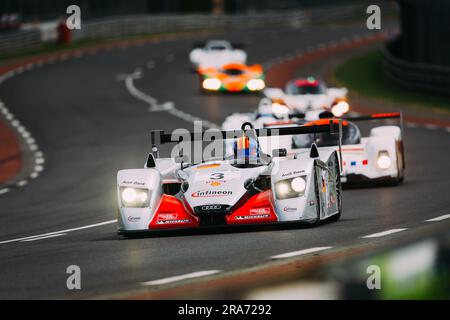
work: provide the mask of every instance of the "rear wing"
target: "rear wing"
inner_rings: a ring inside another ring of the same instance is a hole
[[[213,141],[217,139],[226,140],[239,138],[244,134],[249,132],[250,130],[255,131],[258,137],[293,135],[319,133],[339,133],[339,119],[330,119],[329,124],[325,125],[300,126],[290,127],[281,127],[257,129],[251,129],[245,130],[241,129],[237,130],[220,130],[210,129],[206,131],[192,132],[187,132],[183,134],[173,133],[166,133],[162,130],[151,130],[151,141],[152,145],[158,145],[162,144],[183,142],[186,137],[192,141]]]
[[[159,157],[158,146],[161,145],[171,143],[175,143],[201,141],[209,142],[210,141],[236,139],[240,137],[244,134],[256,134],[257,137],[267,137],[293,135],[324,133],[339,134],[339,150],[341,149],[342,129],[342,120],[338,119],[330,119],[329,124],[306,126],[284,127],[254,129],[250,123],[245,123],[240,130],[224,130],[210,129],[205,131],[191,132],[186,131],[182,133],[178,132],[171,133],[167,133],[162,130],[155,130],[151,131],[151,140],[152,152],[155,157]],[[244,129],[245,125],[249,125],[251,129]]]
[[[343,117],[342,119],[349,121],[370,121],[388,119],[398,119],[400,126],[401,131],[403,132],[403,117],[401,112],[392,112],[390,113],[378,113],[367,115],[351,117]]]

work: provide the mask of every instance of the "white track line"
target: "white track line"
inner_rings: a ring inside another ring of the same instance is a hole
[[[441,216],[440,216],[430,219],[424,221],[427,222],[434,222],[441,221],[447,219],[449,219],[450,218],[450,214],[446,214]]]
[[[3,194],[7,193],[9,190],[9,188],[2,188],[4,189],[0,189],[0,195]]]
[[[219,126],[209,121],[190,114],[176,108],[174,102],[166,102],[162,104],[158,104],[157,99],[143,92],[136,88],[134,84],[134,80],[143,76],[140,70],[138,70],[131,74],[125,76],[125,83],[126,87],[130,94],[136,98],[149,104],[150,105],[149,110],[151,112],[161,111],[165,111],[174,116],[187,122],[201,121],[204,126],[208,128],[220,128]]]
[[[407,228],[401,228],[399,229],[392,229],[385,231],[368,235],[361,237],[364,238],[374,238],[381,237],[396,233],[407,230]]]
[[[35,140],[32,136],[20,122],[19,120],[15,119],[14,115],[10,112],[3,102],[0,101],[0,112],[4,114],[6,121],[7,119],[18,134],[20,134],[25,141],[28,146],[28,149],[34,153],[34,159],[36,164],[32,172],[27,179],[33,179],[39,176],[39,173],[43,171],[44,169],[43,165],[44,161],[43,155],[38,146]],[[21,187],[27,185],[27,180],[25,179],[15,184],[16,187]],[[8,188],[0,190],[0,194],[7,192],[9,189]],[[30,68],[28,64],[26,70]]]
[[[282,259],[287,258],[294,257],[307,254],[325,250],[333,248],[331,247],[315,247],[313,248],[305,249],[297,251],[289,252],[277,255],[271,256],[270,259]]]
[[[203,271],[200,271],[186,274],[182,275],[165,278],[161,279],[144,282],[140,284],[144,286],[161,285],[176,282],[189,279],[197,278],[219,273],[222,270],[207,270]]]
[[[40,237],[33,238],[29,239],[21,240],[21,242],[27,242],[40,240],[45,239],[61,236],[68,234],[66,233],[59,233],[57,234],[56,234]]]
[[[79,227],[68,229],[52,232],[41,234],[30,236],[19,238],[8,240],[0,241],[0,244],[4,244],[8,243],[21,241],[29,239],[38,238],[58,234],[81,230],[105,225],[115,223],[117,222],[117,219],[113,219],[115,220],[110,220],[94,224]]]

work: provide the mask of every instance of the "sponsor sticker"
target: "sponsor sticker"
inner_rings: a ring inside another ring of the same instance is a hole
[[[257,215],[241,216],[236,216],[236,220],[240,220],[253,219],[260,219],[269,218],[270,216],[270,214],[261,214]]]
[[[264,208],[251,208],[250,211],[250,215],[270,215],[270,208],[266,207],[262,207]]]
[[[156,224],[175,224],[184,223],[188,223],[192,220],[188,219],[180,219],[178,220],[162,220],[156,221]]]
[[[209,197],[213,197],[228,196],[232,195],[234,193],[232,191],[222,190],[200,190],[192,193],[191,196],[195,198]]]
[[[284,207],[283,210],[285,212],[296,212],[297,210],[297,208],[291,207]]]
[[[297,175],[302,174],[306,171],[305,170],[301,170],[299,171],[295,171],[286,173],[282,173],[282,177],[290,176],[293,175]]]
[[[178,218],[178,214],[174,213],[161,213],[159,214],[158,215],[157,220],[174,220]]]
[[[204,169],[208,169],[220,167],[222,165],[218,163],[213,163],[215,164],[210,164],[200,165],[194,168],[200,170]]]
[[[126,219],[130,222],[136,222],[140,221],[141,217],[130,216]]]

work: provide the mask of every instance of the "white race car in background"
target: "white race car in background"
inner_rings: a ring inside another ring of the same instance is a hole
[[[199,67],[204,68],[219,68],[224,65],[232,63],[246,64],[247,59],[247,55],[245,51],[240,48],[243,46],[235,44],[234,47],[230,42],[223,40],[211,40],[205,43],[198,43],[194,45],[194,49],[189,53],[190,61],[194,70],[197,71]]]
[[[279,88],[266,88],[264,91],[265,96],[269,98],[276,107],[281,110],[285,107],[287,113],[302,113],[308,116],[307,120],[313,120],[318,118],[318,114],[326,110],[333,112],[334,116],[340,117],[349,111],[349,105],[347,101],[347,96],[348,90],[345,88],[327,88],[326,84],[322,81],[318,80],[313,77],[309,77],[305,79],[296,79],[292,80],[287,83],[284,91]]]
[[[356,117],[345,117],[343,122],[342,149],[342,183],[347,185],[368,184],[395,184],[400,183],[404,180],[405,160],[402,133],[401,113],[382,113]],[[269,111],[271,107],[266,101],[265,106],[261,106],[256,113],[236,113],[229,116],[222,125],[223,130],[230,130],[238,127],[243,123],[247,121],[253,122],[256,128],[267,128],[283,126],[288,127],[303,125],[319,125],[329,122],[333,115],[329,112],[322,112],[317,119],[310,121],[296,117],[278,117]],[[307,152],[307,147],[314,143],[321,147],[332,146],[339,148],[339,141],[332,135],[324,133],[312,135],[285,136],[278,139],[278,147],[287,149],[289,153]],[[354,122],[361,121],[380,120],[385,119],[399,119],[399,125],[385,125],[372,128],[368,136],[362,137],[360,130]],[[228,150],[232,147],[227,144]],[[262,143],[263,148],[266,143]],[[263,112],[266,107],[266,113]]]
[[[400,113],[384,113],[365,116],[345,118],[342,123],[342,160],[341,164],[342,168],[342,183],[347,185],[368,184],[399,184],[404,180],[405,162],[404,149],[402,135],[402,122]],[[307,151],[306,147],[313,142],[322,147],[334,145],[337,150],[339,147],[339,143],[334,136],[326,133],[321,133],[313,135],[292,136],[292,148],[291,152],[295,153],[301,150]],[[399,125],[384,125],[371,128],[368,136],[363,137],[358,126],[353,122],[360,121],[382,120],[384,119],[395,119],[399,120]],[[322,119],[315,121],[309,122],[303,125],[319,125],[322,123],[328,123],[331,119]]]
[[[195,164],[186,163],[186,155],[175,158],[158,158],[157,143],[179,142],[177,137],[156,130],[152,135],[152,147],[153,153],[149,154],[145,167],[141,169],[120,170],[117,175],[118,209],[118,233],[126,236],[145,231],[187,228],[196,228],[204,226],[280,223],[285,222],[304,222],[316,224],[325,219],[338,220],[341,214],[342,206],[339,161],[340,156],[334,147],[328,148],[318,148],[314,143],[308,151],[291,157],[286,157],[286,150],[275,149],[271,156],[262,153],[252,154],[257,157],[251,162],[241,161],[236,153],[230,157],[224,157]],[[337,135],[342,134],[337,125],[331,123],[323,126],[283,128],[274,128],[268,131],[255,130],[250,124],[244,124],[241,130],[229,131],[215,131],[219,136],[218,140],[231,138],[242,145],[253,140],[253,146],[259,146],[258,137],[266,135],[273,138],[277,135],[307,134],[333,131]],[[206,133],[190,133],[190,141],[206,141]]]

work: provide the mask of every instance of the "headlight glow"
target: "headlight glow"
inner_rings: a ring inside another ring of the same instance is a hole
[[[207,90],[218,90],[221,86],[221,82],[219,79],[215,78],[206,78],[208,79],[204,79],[202,83],[202,87]]]
[[[306,189],[306,176],[301,176],[283,180],[276,182],[275,187],[276,198],[280,200],[283,199],[288,199],[303,196]]]
[[[284,182],[282,183],[277,184],[277,191],[278,193],[283,195],[288,193],[290,189],[289,184]]]
[[[391,162],[392,162],[389,155],[387,151],[380,151],[378,155],[377,162],[378,167],[381,169],[387,169],[391,166]]]
[[[291,184],[292,189],[297,192],[302,192],[305,190],[306,186],[306,182],[303,178],[299,177],[295,177],[297,178],[292,179]]]
[[[247,88],[251,91],[257,91],[261,90],[265,88],[265,84],[264,80],[260,79],[252,79],[247,82]]]
[[[279,118],[283,118],[287,116],[289,112],[289,108],[285,105],[281,104],[277,102],[274,102],[272,105],[272,111],[275,116]]]
[[[332,113],[337,117],[341,117],[341,116],[349,111],[349,105],[348,103],[344,101],[341,101],[332,107]]]
[[[122,206],[127,207],[134,207],[141,208],[146,207],[148,206],[149,194],[149,190],[147,189],[142,188],[124,187],[120,187],[120,194]]]

